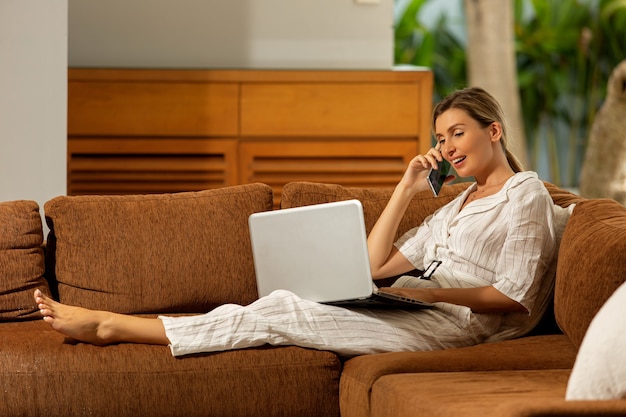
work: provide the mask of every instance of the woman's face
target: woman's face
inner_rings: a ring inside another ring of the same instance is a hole
[[[438,145],[443,157],[450,162],[459,176],[464,177],[476,177],[488,173],[489,169],[493,167],[494,153],[494,143],[499,144],[501,132],[498,123],[493,123],[487,127],[483,127],[465,111],[460,109],[452,108],[442,113],[435,121],[435,134]]]

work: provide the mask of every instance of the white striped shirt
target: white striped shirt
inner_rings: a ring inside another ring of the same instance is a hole
[[[468,195],[477,188],[475,183],[455,199],[431,215],[419,226],[405,233],[395,244],[401,253],[417,268],[422,270],[434,260],[442,261],[442,266],[435,273],[433,280],[442,287],[471,287],[491,285],[510,298],[520,303],[531,313],[543,314],[543,311],[534,311],[536,300],[543,299],[552,288],[552,282],[543,279],[555,258],[557,243],[554,221],[554,204],[547,190],[534,172],[525,171],[516,174],[507,181],[498,193],[471,202],[461,209]],[[509,327],[504,323],[498,323],[498,327]]]

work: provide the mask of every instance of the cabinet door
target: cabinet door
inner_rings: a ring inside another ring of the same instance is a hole
[[[68,195],[89,194],[135,194],[192,191],[233,185],[237,184],[237,141],[233,139],[218,139],[212,140],[198,139],[124,138],[107,139],[70,138],[68,142]]]
[[[349,140],[299,140],[284,141],[278,140],[246,141],[240,144],[239,155],[240,166],[239,179],[241,183],[262,182],[273,187],[276,206],[280,200],[280,190],[285,183],[295,181],[306,181],[341,184],[345,186],[366,187],[376,187],[395,186],[400,179],[409,161],[416,155],[418,146],[415,140],[390,140],[386,141],[361,139]]]

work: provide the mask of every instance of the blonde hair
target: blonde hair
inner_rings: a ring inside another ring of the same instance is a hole
[[[504,113],[500,105],[495,98],[484,89],[477,87],[470,87],[459,90],[449,95],[436,105],[433,111],[432,122],[432,129],[435,130],[435,124],[438,117],[447,110],[455,108],[463,110],[483,127],[487,127],[494,122],[500,123],[502,130],[502,136],[500,141],[508,162],[514,172],[520,172],[525,170],[517,158],[507,147],[508,137],[507,133],[508,127]]]

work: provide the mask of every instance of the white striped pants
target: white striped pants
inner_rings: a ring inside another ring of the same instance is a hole
[[[412,311],[389,309],[349,309],[321,304],[303,299],[288,291],[278,290],[246,306],[227,304],[202,315],[178,317],[161,317],[174,356],[220,351],[260,346],[265,344],[276,345],[291,345],[322,350],[329,350],[343,356],[348,356],[395,351],[431,350],[471,345],[478,343],[484,339],[484,335],[477,334],[477,327],[482,328],[476,321],[465,327],[461,326],[457,316],[438,308]]]

